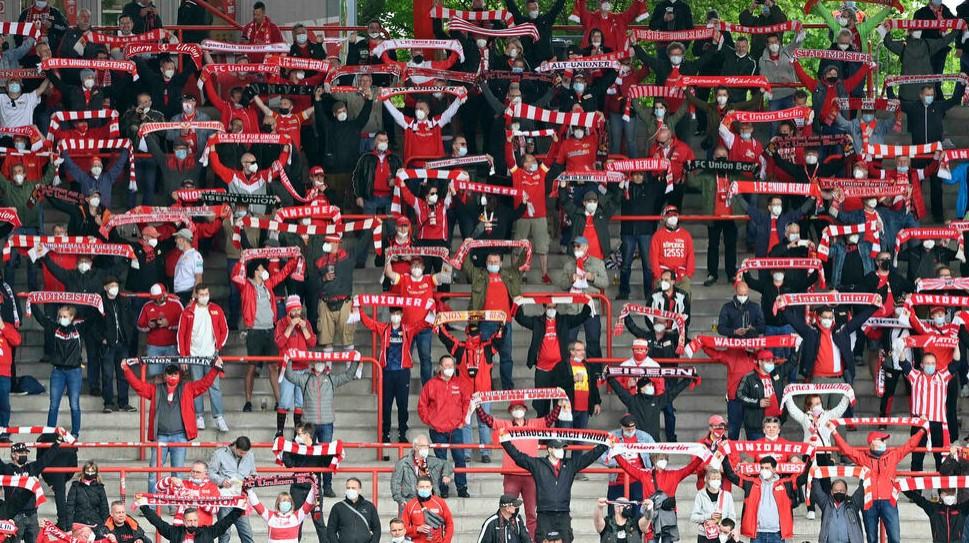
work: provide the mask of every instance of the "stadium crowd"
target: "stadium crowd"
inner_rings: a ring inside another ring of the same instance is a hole
[[[933,542],[969,542],[969,453],[959,445],[959,396],[969,396],[969,268],[966,263],[969,150],[955,148],[945,118],[966,99],[969,0],[954,12],[935,0],[908,14],[896,0],[809,2],[788,14],[773,0],[753,0],[732,23],[713,10],[694,14],[689,1],[513,1],[431,7],[434,40],[393,36],[376,20],[347,41],[296,25],[284,34],[259,1],[234,41],[210,40],[207,30],[169,31],[151,0],[131,0],[113,28],[92,28],[88,9],[69,19],[46,0],[33,0],[15,23],[0,23],[0,205],[4,264],[0,282],[0,441],[10,442],[10,461],[1,461],[0,541],[145,541],[144,522],[171,543],[229,541],[231,530],[248,543],[261,516],[271,543],[298,542],[309,519],[320,541],[448,543],[472,537],[455,525],[454,501],[470,498],[467,444],[501,444],[504,489],[494,514],[482,520],[477,541],[571,543],[574,523],[592,523],[601,541],[793,542],[797,514],[822,521],[815,542],[902,542],[898,503],[902,495],[927,514]],[[120,501],[109,502],[97,465],[71,444],[89,437],[80,403],[83,391],[102,400],[103,413],[135,412],[138,398],[146,400],[149,442],[192,443],[208,425],[228,435],[224,394],[245,395],[243,411],[275,431],[275,462],[311,471],[259,476],[252,442],[244,435],[195,462],[179,447],[152,448],[151,460],[190,471],[156,478],[134,497],[140,520]],[[382,443],[410,443],[388,479],[397,517],[381,518],[359,479],[338,473],[345,452],[336,418],[339,387],[380,375]],[[675,406],[700,383],[694,355],[726,366],[725,402],[712,408],[705,436],[677,435]],[[41,326],[50,405],[46,421],[20,420],[9,399],[42,385],[16,368],[28,320]],[[593,511],[571,519],[572,484],[593,464],[616,468]],[[279,357],[282,363],[248,364],[241,391],[223,389],[223,350],[234,335],[250,357]],[[731,284],[712,334],[693,326],[690,305],[695,292]],[[708,238],[704,276],[696,262],[698,246],[680,214],[702,215]],[[378,337],[378,364],[365,373],[354,332],[363,327]],[[857,372],[870,371],[879,399],[877,411],[856,405]],[[253,410],[256,379],[267,379],[275,401],[275,422]],[[211,25],[207,4],[181,0],[178,25]],[[629,353],[604,361],[603,334],[634,337]],[[614,328],[603,330],[603,296],[625,301]],[[38,520],[44,478],[56,502],[56,521]],[[553,38],[553,26],[565,16],[583,29],[575,40]],[[602,390],[622,401],[626,414],[604,421]],[[365,288],[354,270],[381,269],[382,285]],[[677,502],[677,488],[694,476],[694,503]],[[867,431],[866,448],[849,445],[845,432]],[[534,369],[534,382],[516,382],[514,367]],[[802,442],[780,438],[782,426],[803,430]],[[409,418],[413,374],[420,422]],[[943,185],[958,185],[955,207],[943,199]],[[467,306],[439,294],[470,290]],[[911,401],[892,409],[901,381]],[[491,463],[493,447],[479,449],[479,463]],[[212,282],[210,270],[224,267],[226,281]],[[76,476],[44,469],[80,466]],[[30,461],[31,435],[44,444]],[[71,420],[57,417],[66,395]],[[937,471],[925,472],[926,451]],[[901,443],[888,429],[911,435]]]

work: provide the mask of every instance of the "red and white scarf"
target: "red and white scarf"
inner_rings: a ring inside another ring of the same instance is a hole
[[[170,130],[189,130],[194,131],[203,130],[219,132],[225,132],[224,125],[219,121],[182,121],[178,122],[155,122],[145,123],[140,126],[138,132],[138,137],[142,138],[151,133]]]
[[[47,501],[40,481],[35,477],[23,475],[5,475],[0,477],[0,486],[10,488],[17,488],[29,491],[33,493],[38,507]]]
[[[440,93],[452,95],[462,101],[466,99],[468,93],[466,87],[458,86],[422,86],[420,87],[391,87],[381,88],[376,98],[378,100],[384,101],[394,96],[403,95]]]
[[[423,49],[446,50],[456,52],[459,56],[462,63],[465,59],[463,48],[458,40],[404,39],[393,39],[383,41],[376,46],[371,53],[373,56],[380,57],[386,52],[398,49]]]
[[[38,41],[41,37],[42,31],[40,24],[15,22],[2,22],[0,25],[0,34],[13,34],[32,38]]]
[[[803,28],[800,20],[790,20],[782,23],[760,26],[749,26],[732,23],[724,21],[720,21],[719,26],[720,30],[730,32],[760,35],[765,34],[779,34],[785,32],[798,32]]]
[[[470,34],[484,36],[499,38],[520,37],[529,37],[536,41],[540,40],[540,35],[536,26],[532,23],[528,23],[511,26],[507,28],[497,29],[486,28],[473,24],[467,20],[455,17],[450,20],[449,27],[449,31],[466,32]]]
[[[766,336],[751,338],[731,338],[719,336],[710,336],[702,335],[694,337],[686,347],[684,354],[688,357],[692,357],[704,348],[719,350],[733,350],[756,351],[767,349],[794,348],[800,343],[800,337],[795,334],[783,334],[785,335]]]
[[[969,306],[969,296],[956,296],[940,294],[934,294],[916,293],[909,296],[906,300],[906,307],[927,306],[925,305],[935,306],[952,307],[956,308]]]
[[[880,296],[873,293],[851,293],[830,292],[826,293],[809,293],[783,294],[777,297],[774,304],[774,315],[787,307],[796,306],[803,306],[822,305],[826,306],[841,305],[880,305]]]
[[[207,166],[209,153],[213,150],[214,146],[222,144],[263,144],[286,145],[291,144],[291,139],[287,134],[265,133],[233,133],[219,132],[210,137],[199,161],[203,165]]]
[[[669,443],[651,443],[647,442],[627,443],[617,441],[612,447],[609,454],[614,455],[626,453],[639,454],[647,454],[686,455],[699,458],[707,463],[712,457],[712,453],[704,443],[691,443],[687,442]]]
[[[295,484],[312,484],[312,475],[307,473],[290,473],[286,474],[276,474],[259,476],[255,475],[249,476],[242,480],[242,489],[247,490],[251,488],[261,488],[275,486],[289,486]]]
[[[592,314],[595,315],[595,304],[592,303],[592,297],[586,294],[572,293],[549,294],[531,293],[529,295],[516,297],[513,301],[513,311],[517,311],[517,308],[524,305],[541,305],[564,304],[572,304],[589,305],[592,310]]]
[[[500,442],[522,440],[557,440],[598,445],[607,445],[611,440],[611,436],[608,432],[601,430],[549,428],[512,427],[501,433]]]
[[[943,150],[942,142],[935,142],[931,143],[914,145],[902,145],[870,144],[865,147],[865,153],[875,158],[896,158],[901,156],[916,157],[920,155],[930,155]]]
[[[11,235],[7,239],[2,251],[2,257],[4,262],[8,262],[12,255],[12,249],[26,250],[34,248],[38,244],[45,245],[52,244],[96,242],[99,240],[92,236],[46,236],[24,235]]]
[[[845,383],[827,383],[823,384],[807,383],[792,383],[784,387],[781,404],[786,403],[787,399],[799,395],[816,395],[839,394],[846,396],[853,406],[856,402],[855,393],[851,384]]]
[[[233,229],[232,243],[237,248],[241,247],[241,230],[244,228],[252,228],[274,232],[286,233],[311,236],[318,235],[338,235],[343,225],[337,223],[315,224],[305,225],[274,221],[269,219],[247,216],[239,220]]]
[[[279,77],[281,68],[277,65],[247,63],[235,64],[228,64],[216,63],[214,64],[206,64],[201,69],[197,83],[199,90],[203,89],[205,82],[214,74],[240,73],[273,75]]]
[[[818,282],[819,288],[825,288],[825,279],[822,260],[816,258],[746,258],[737,271],[737,278],[742,277],[742,273],[752,270],[783,270],[794,269],[815,270],[818,274]]]
[[[434,321],[433,326],[436,327],[446,324],[457,322],[482,321],[497,322],[508,322],[508,316],[504,311],[498,310],[470,310],[466,311],[442,311],[437,313]]]
[[[501,21],[510,26],[514,24],[514,19],[512,15],[509,11],[504,9],[490,10],[463,10],[451,9],[438,5],[431,8],[428,15],[431,19],[454,19],[458,18],[467,21]]]
[[[200,44],[202,49],[206,51],[220,53],[236,53],[249,54],[272,53],[288,54],[291,46],[287,43],[281,42],[262,44],[244,44],[227,42],[209,39],[205,39]]]
[[[5,70],[0,70],[0,79],[8,80],[9,79],[19,80],[38,79],[43,79],[47,76],[35,69],[7,69]]]
[[[417,246],[394,246],[386,248],[385,253],[386,258],[390,259],[395,258],[430,257],[438,258],[445,260],[449,260],[449,249],[445,247]]]
[[[781,476],[796,476],[802,474],[806,466],[803,462],[779,462],[772,471]],[[731,468],[739,475],[750,477],[756,477],[760,475],[761,465],[757,462],[740,462]]]
[[[647,97],[657,97],[681,99],[685,97],[683,88],[678,86],[648,85],[632,85],[625,90],[622,94],[625,99],[625,103],[623,116],[623,120],[627,122],[631,121],[631,111],[634,100]]]
[[[474,406],[479,405],[503,402],[523,402],[537,400],[562,400],[569,401],[568,396],[564,390],[558,387],[552,388],[535,388],[504,390],[479,391],[472,394],[471,402],[465,418],[466,424],[470,424],[474,411]]]
[[[813,466],[809,474],[811,479],[816,478],[857,478],[861,480],[864,497],[864,509],[869,509],[873,503],[873,496],[872,483],[869,469],[865,467],[853,466]]]
[[[608,365],[605,369],[604,377],[637,378],[643,377],[653,379],[698,379],[698,372],[696,367],[687,367],[681,366],[671,367],[665,366],[661,367],[639,366]]]
[[[128,43],[124,45],[123,53],[126,59],[145,54],[160,55],[158,54],[179,55],[186,55],[190,57],[197,68],[201,70],[203,63],[203,54],[202,49],[198,44],[190,43]]]
[[[853,51],[848,51],[825,49],[804,49],[798,48],[794,54],[794,59],[809,58],[814,58],[842,62],[869,63],[873,60],[870,54]]]
[[[247,497],[242,495],[236,496],[201,496],[179,495],[156,493],[139,494],[141,498],[147,501],[146,505],[153,507],[160,506],[182,506],[202,508],[240,508],[244,509],[246,507]]]
[[[921,240],[957,240],[959,251],[963,251],[963,234],[953,228],[943,227],[913,227],[911,228],[903,228],[898,232],[896,240],[896,247],[900,249],[904,243],[914,239]]]
[[[904,339],[904,343],[907,348],[915,348],[920,349],[931,348],[944,349],[942,348],[954,349],[959,348],[959,338],[952,336],[945,336],[934,334],[924,334],[926,335],[906,336]]]
[[[454,182],[455,190],[459,192],[468,192],[517,197],[520,191],[516,188],[500,185],[494,185],[486,183],[479,183],[459,180]]]
[[[886,76],[883,85],[883,95],[888,87],[909,84],[917,84],[921,85],[946,81],[953,81],[965,85],[969,85],[969,78],[964,74],[929,74],[927,75],[892,75]],[[966,100],[965,94],[963,97],[963,104]]]
[[[572,60],[549,62],[544,63],[534,70],[538,73],[546,73],[555,71],[576,70],[602,70],[611,69],[618,70],[620,66],[619,62],[615,60],[592,60],[584,59],[580,57]]]
[[[129,60],[105,60],[55,57],[46,59],[41,62],[41,69],[45,70],[66,69],[90,69],[96,71],[122,71],[132,75],[132,80],[137,81],[138,77],[137,69],[135,63]]]
[[[422,309],[429,312],[433,310],[435,303],[434,298],[423,299],[416,297],[409,297],[385,294],[363,294],[353,296],[353,307],[358,308],[362,306],[375,307],[394,307]]]
[[[848,417],[844,418],[831,419],[831,422],[835,427],[844,426],[912,426],[924,428],[928,428],[928,421],[920,417]]]
[[[463,72],[430,68],[408,66],[404,73],[404,79],[423,81],[436,80],[453,81],[470,84],[476,83],[479,78],[478,74],[469,72]],[[335,92],[331,87],[331,93]]]
[[[735,111],[727,116],[722,120],[723,124],[728,126],[734,121],[742,123],[755,123],[778,122],[788,120],[808,120],[812,113],[811,108],[804,106],[795,106],[787,109],[772,111]]]
[[[62,437],[66,443],[72,443],[76,440],[72,434],[61,427],[37,426],[9,426],[7,427],[0,427],[0,433],[22,435],[32,435],[55,434]]]
[[[342,440],[337,440],[327,443],[322,443],[310,446],[303,445],[290,440],[286,440],[281,436],[274,439],[272,450],[275,456],[275,460],[278,465],[283,465],[283,454],[286,453],[303,456],[312,456],[316,457],[325,456],[331,456],[330,467],[336,469],[345,456]]]
[[[871,221],[866,223],[861,223],[849,225],[829,225],[823,230],[821,239],[817,248],[818,257],[823,261],[827,261],[829,255],[831,240],[832,237],[840,237],[849,236],[855,234],[865,234],[866,239],[873,238],[871,252],[872,259],[881,251],[880,240],[881,232],[876,221]]]
[[[939,30],[943,31],[960,30],[966,30],[966,22],[962,19],[936,19],[928,20],[918,19],[914,20],[904,19],[887,19],[884,23],[889,30],[901,29],[906,30]]]
[[[677,353],[682,353],[684,348],[686,336],[685,327],[686,316],[682,314],[651,307],[639,304],[627,303],[623,307],[619,315],[613,328],[613,335],[618,336],[622,334],[624,330],[624,321],[627,316],[632,315],[639,315],[648,317],[652,320],[660,319],[670,321],[679,331],[679,340],[677,348]]]
[[[621,183],[628,180],[627,176],[619,171],[564,171],[555,179],[559,183]]]
[[[16,207],[0,207],[0,223],[4,223],[11,224],[14,228],[18,228],[22,226]]]
[[[265,259],[269,260],[288,259],[297,259],[297,264],[291,275],[295,281],[303,281],[305,277],[305,260],[299,247],[291,246],[285,247],[267,247],[248,249],[243,250],[239,259],[232,271],[234,278],[233,280],[237,282],[244,282],[246,277],[246,265],[250,260]]]
[[[284,362],[292,361],[309,362],[344,362],[349,363],[361,361],[363,355],[358,351],[308,351],[292,348],[282,353]]]
[[[355,76],[365,74],[371,75],[376,74],[383,74],[390,75],[398,79],[400,78],[403,72],[400,66],[393,64],[375,64],[371,65],[353,65],[343,66],[327,72],[326,83],[331,83],[341,77],[350,75]]]
[[[470,252],[476,249],[483,248],[520,248],[525,250],[525,261],[519,268],[520,271],[526,271],[530,268],[530,264],[532,255],[532,245],[531,241],[526,239],[520,240],[489,240],[465,239],[450,261],[453,268],[459,270],[462,268],[464,261]]]
[[[139,34],[133,34],[125,36],[121,36],[114,34],[108,34],[97,32],[90,30],[84,33],[83,37],[88,43],[97,44],[103,44],[107,45],[111,48],[126,44],[156,42],[169,38],[171,34],[168,30],[162,29],[156,29]]]
[[[50,119],[50,124],[47,139],[53,142],[60,128],[61,123],[65,121],[75,122],[81,120],[104,119],[109,119],[108,126],[109,136],[115,138],[120,137],[119,114],[115,109],[101,109],[100,110],[78,111],[58,111],[53,114]]]
[[[129,212],[122,214],[112,215],[106,224],[102,225],[99,231],[104,238],[107,238],[111,230],[121,225],[140,224],[169,223],[180,224],[190,229],[194,230],[194,224],[189,216],[182,210],[178,208],[157,208],[152,213],[144,214],[137,214]]]
[[[640,158],[634,159],[611,160],[606,162],[605,166],[607,171],[612,172],[664,172],[669,171],[671,163],[667,158]]]
[[[266,59],[266,63],[270,65],[275,65],[287,70],[307,71],[318,72],[328,72],[332,66],[330,62],[326,60],[300,57],[282,56],[271,56]]]
[[[428,161],[423,166],[428,169],[445,169],[473,164],[486,163],[492,164],[492,173],[493,171],[493,159],[488,155],[473,155],[464,157],[443,159],[432,161]]]
[[[45,304],[74,305],[82,305],[92,307],[98,310],[101,315],[104,315],[103,300],[99,294],[74,292],[54,291],[33,291],[26,294],[25,314],[27,317],[31,316],[31,305],[36,303]]]
[[[544,109],[526,104],[518,103],[508,108],[505,112],[505,118],[523,118],[553,124],[591,128],[597,125],[601,121],[595,112],[584,112],[578,113],[562,112]]]
[[[771,456],[778,460],[782,458],[788,458],[792,456],[804,456],[813,457],[815,450],[815,446],[806,442],[779,442],[757,441],[736,441],[724,440],[719,444],[715,457],[719,459],[725,458],[737,453],[756,457]]]
[[[923,490],[956,489],[969,488],[969,476],[927,476],[923,477],[908,477],[895,479],[895,486],[899,492],[918,490]]]
[[[750,76],[683,76],[679,82],[679,84],[685,87],[690,86],[694,87],[713,88],[717,87],[740,88],[758,88],[768,92],[771,88],[771,84],[765,76],[757,75]]]
[[[916,278],[915,287],[916,292],[927,291],[956,290],[954,291],[969,291],[969,277],[951,277],[947,278]]]
[[[61,140],[57,144],[57,150],[60,154],[65,151],[98,151],[102,149],[124,149],[128,151],[129,173],[128,191],[137,191],[137,186],[135,174],[135,169],[134,150],[130,139],[125,138],[99,139],[66,138]]]
[[[401,202],[400,184],[410,179],[445,180],[453,181],[462,180],[468,180],[468,173],[463,170],[445,170],[425,169],[399,169],[395,175],[396,181],[393,188],[390,213],[395,216],[403,214],[403,210]]]
[[[124,243],[111,243],[103,242],[93,237],[88,237],[80,241],[48,241],[40,242],[43,247],[50,251],[55,253],[75,255],[95,255],[119,257],[131,260],[134,267],[137,263],[137,258],[131,246]],[[52,238],[57,236],[29,236]],[[27,248],[32,249],[33,245]]]
[[[304,206],[294,206],[279,208],[273,215],[271,220],[280,222],[288,220],[297,220],[305,218],[310,218],[316,220],[336,222],[341,220],[341,211],[338,206],[328,205],[308,205]]]
[[[735,181],[731,182],[726,195],[728,205],[736,194],[759,194],[782,195],[792,195],[816,198],[820,198],[820,192],[816,184],[808,183],[786,182],[757,181]]]

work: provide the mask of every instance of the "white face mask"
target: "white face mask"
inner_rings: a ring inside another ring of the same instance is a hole
[[[745,295],[737,295],[736,298],[739,303],[742,304],[746,303],[749,298],[749,296]]]
[[[680,55],[671,55],[669,58],[672,65],[676,66],[680,64],[684,58]]]
[[[201,296],[197,296],[197,303],[204,306],[208,304],[210,297],[209,295],[205,295]]]
[[[82,273],[86,273],[91,270],[91,265],[89,262],[83,261],[78,264],[78,270]]]
[[[635,436],[636,435],[636,431],[635,429],[631,430],[624,430],[626,429],[622,430],[622,435],[627,438],[631,438]]]
[[[184,113],[189,114],[191,114],[194,110],[194,104],[188,102],[184,102],[182,105],[182,109]]]
[[[325,253],[329,253],[332,252],[333,247],[332,243],[326,242],[322,244],[322,249]]]
[[[262,270],[260,274],[261,279],[264,281],[268,280],[270,276],[269,272],[266,270]]]
[[[722,480],[720,479],[712,479],[707,482],[707,486],[712,490],[717,491],[719,491],[722,485]]]
[[[107,293],[110,298],[114,298],[118,295],[119,291],[119,287],[117,286],[112,286],[107,289]]]
[[[797,243],[800,239],[799,233],[793,233],[789,234],[788,239],[791,243]]]
[[[954,495],[945,495],[940,497],[942,501],[944,505],[950,506],[954,505],[956,502],[956,496]]]
[[[92,89],[94,87],[95,83],[94,79],[84,79],[83,84],[84,88],[88,90]]]
[[[577,130],[574,130],[573,134],[576,139],[582,139],[585,135],[585,134],[584,130],[580,129],[575,129]]]
[[[425,459],[429,456],[429,449],[427,448],[421,448],[417,450],[418,456]]]
[[[850,244],[856,244],[860,241],[860,236],[856,234],[851,235],[847,237],[847,239]]]
[[[167,79],[172,79],[175,74],[175,70],[173,69],[167,69],[163,71],[163,76]]]
[[[484,49],[487,45],[487,40],[485,39],[480,39],[480,38],[476,40],[476,45],[477,45],[479,49]]]
[[[355,501],[358,499],[359,495],[359,490],[355,489],[346,489],[345,495],[347,499],[351,501]]]
[[[847,50],[849,48],[850,44],[844,43],[838,43],[837,45],[838,49],[842,50],[843,51]]]
[[[8,86],[8,90],[9,94],[11,94],[16,95],[21,93],[22,89],[20,84],[18,83],[10,83]]]
[[[668,465],[668,460],[664,459],[659,459],[654,462],[654,466],[658,469],[663,470],[665,470]]]
[[[912,38],[916,39],[920,39],[922,35],[922,31],[918,30],[911,32],[911,34]]]
[[[764,480],[769,480],[773,477],[773,473],[772,470],[768,469],[761,469],[760,472],[760,477]]]
[[[782,211],[782,206],[778,205],[773,205],[771,206],[770,207],[770,212],[774,217],[778,217],[781,215]]]
[[[601,9],[603,12],[607,12],[611,10],[612,6],[611,2],[602,2],[601,5]]]
[[[555,318],[557,314],[557,310],[554,308],[547,308],[545,312],[547,318],[553,319]]]
[[[741,139],[746,140],[751,140],[752,138],[752,132],[747,131],[743,131],[740,133]]]
[[[466,156],[468,152],[468,148],[465,146],[460,146],[456,148],[457,154],[457,155],[461,157]]]
[[[655,385],[651,384],[646,384],[642,389],[642,393],[647,396],[653,396],[655,393]]]
[[[447,368],[443,368],[442,371],[442,375],[447,378],[450,378],[454,376],[455,370],[452,366]]]
[[[424,271],[423,267],[412,267],[411,270],[411,274],[414,279],[420,279],[423,275]]]
[[[347,120],[348,116],[347,112],[345,111],[340,111],[336,116],[336,117],[339,122],[343,122]]]
[[[774,281],[777,282],[781,282],[783,281],[785,276],[784,272],[774,272],[772,275]]]
[[[902,174],[906,174],[908,172],[909,168],[908,166],[897,166],[896,170],[897,168],[898,173]]]
[[[419,109],[415,110],[415,116],[417,120],[422,121],[427,117],[427,112],[422,109]]]
[[[549,450],[552,457],[556,459],[556,460],[560,460],[564,458],[564,449],[552,448],[549,449]]]
[[[846,17],[838,17],[837,20],[838,24],[843,27],[847,26],[850,20]]]
[[[943,315],[939,316],[933,317],[933,323],[937,326],[943,326],[945,323],[945,317],[946,316]]]
[[[247,168],[248,173],[253,174],[254,174],[259,170],[258,165],[256,162],[252,162],[254,163],[249,164]]]
[[[500,264],[487,264],[486,268],[488,272],[493,274],[501,272],[500,271]]]
[[[935,246],[935,240],[924,240],[923,245],[926,249],[930,250],[934,248]]]
[[[774,54],[778,53],[780,49],[780,44],[778,43],[770,43],[772,44],[768,44],[769,51]]]
[[[808,154],[810,155],[805,155],[805,163],[809,165],[813,165],[817,164],[818,160],[818,156],[813,154]]]
[[[538,164],[535,162],[531,162],[526,165],[526,170],[530,172],[536,172],[538,168]]]
[[[71,323],[71,318],[69,317],[59,317],[58,322],[62,327],[66,327],[70,325]]]
[[[660,290],[662,291],[666,291],[670,289],[672,285],[669,281],[660,281],[659,286]]]
[[[325,364],[322,362],[315,362],[313,365],[313,370],[317,373],[323,373],[325,369]]]
[[[666,217],[665,224],[671,229],[675,229],[678,225],[678,216],[672,216],[667,218]]]
[[[716,96],[716,101],[718,105],[722,106],[726,105],[726,104],[728,100],[728,96]]]
[[[146,241],[148,245],[153,248],[157,246],[158,244],[158,239],[156,238],[150,238]]]
[[[506,52],[508,57],[509,57],[513,59],[517,58],[520,52],[516,49],[511,49]]]
[[[580,259],[584,257],[585,256],[587,251],[584,249],[578,249],[578,248],[573,251],[573,254],[576,259]]]
[[[91,169],[91,174],[95,177],[99,177],[104,169],[100,166],[92,166]]]
[[[402,315],[397,313],[390,315],[390,321],[392,325],[396,326],[400,325],[400,324],[402,320]]]
[[[524,419],[526,412],[524,409],[516,409],[511,412],[513,418],[518,419]]]
[[[822,414],[824,410],[822,405],[818,404],[812,407],[810,411],[812,415],[818,416]]]
[[[585,209],[588,214],[593,214],[596,212],[597,208],[597,202],[587,202],[583,205]]]
[[[23,174],[15,174],[13,177],[15,184],[20,185],[22,185],[25,181],[25,175]]]
[[[376,143],[376,149],[380,152],[386,152],[388,148],[388,142],[383,141]]]
[[[821,318],[819,321],[822,328],[826,329],[830,329],[833,325],[834,323],[834,319],[832,318]]]
[[[436,193],[428,196],[427,199],[428,204],[433,205],[437,203],[438,199],[438,195]]]
[[[531,19],[537,19],[540,13],[538,10],[532,10],[534,11],[529,11],[528,14]]]

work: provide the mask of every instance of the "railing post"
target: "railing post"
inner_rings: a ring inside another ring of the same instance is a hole
[[[142,444],[147,441],[146,430],[146,410],[147,402],[145,398],[139,395],[139,440]],[[140,377],[143,382],[147,383],[147,364],[140,364]],[[138,461],[145,461],[145,447],[139,447],[138,452]]]

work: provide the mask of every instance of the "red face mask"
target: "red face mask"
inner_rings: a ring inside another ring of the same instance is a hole
[[[633,359],[638,362],[642,362],[647,358],[648,350],[646,349],[633,349],[632,354]]]
[[[165,380],[167,386],[172,387],[177,386],[180,381],[180,376],[177,374],[173,375],[166,375]]]

